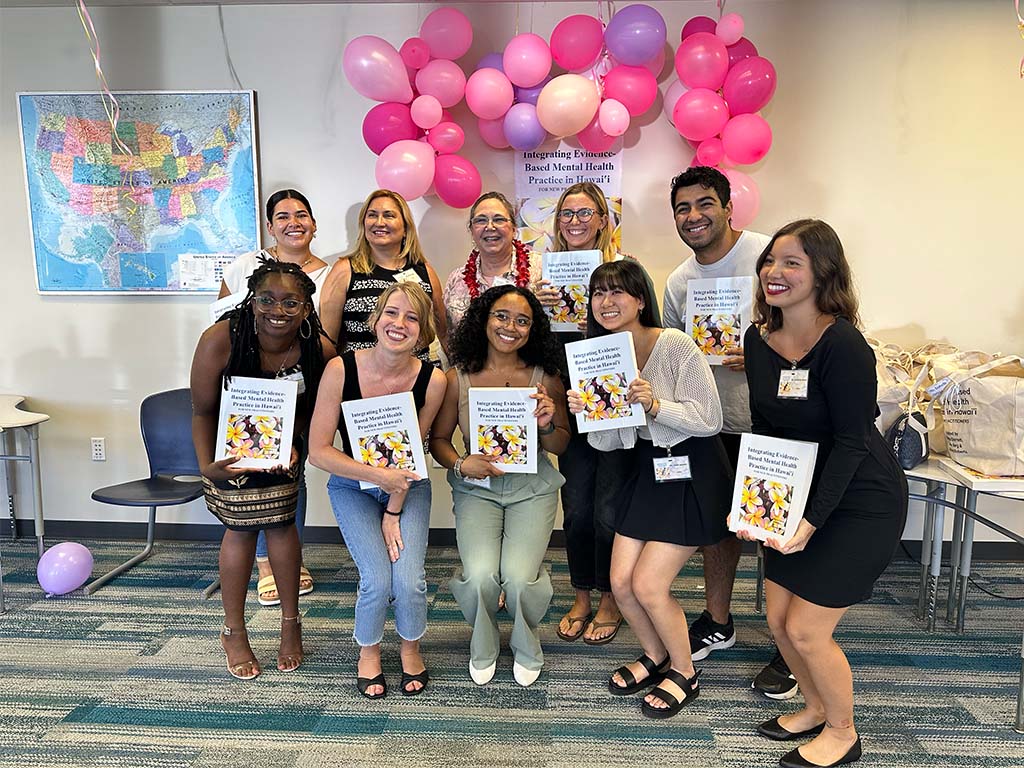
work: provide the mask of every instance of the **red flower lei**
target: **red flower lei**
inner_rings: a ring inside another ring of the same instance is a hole
[[[526,288],[530,285],[530,252],[526,245],[516,238],[512,242],[515,254],[514,259],[515,283],[517,287]],[[471,300],[477,298],[480,294],[480,285],[477,275],[479,260],[479,251],[475,248],[471,253],[463,271],[463,279],[468,289]]]

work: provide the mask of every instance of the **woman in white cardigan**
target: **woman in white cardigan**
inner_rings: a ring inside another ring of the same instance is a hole
[[[614,695],[629,695],[660,684],[646,695],[641,708],[645,716],[662,719],[673,716],[698,695],[697,673],[691,658],[685,614],[670,593],[673,580],[699,546],[716,543],[727,534],[727,516],[732,483],[727,458],[717,435],[722,425],[721,406],[709,365],[692,340],[677,329],[660,329],[651,310],[654,301],[638,263],[627,260],[603,264],[591,275],[588,337],[621,332],[631,332],[640,376],[623,393],[627,402],[641,405],[647,415],[646,425],[589,433],[588,440],[599,450],[633,449],[621,453],[634,463],[619,499],[611,566],[611,584],[616,601],[643,647],[641,658],[616,670],[607,684]],[[580,413],[594,392],[569,391],[569,411]]]

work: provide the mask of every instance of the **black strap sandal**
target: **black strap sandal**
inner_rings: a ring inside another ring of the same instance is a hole
[[[360,694],[369,699],[374,699],[383,698],[387,693],[387,684],[383,673],[381,673],[372,678],[357,677],[357,688]],[[382,692],[378,694],[368,694],[367,691],[369,687],[378,685],[382,687]]]
[[[668,657],[660,663],[656,663],[644,653],[636,661],[647,671],[648,675],[638,681],[626,664],[616,669],[608,683],[609,692],[615,695],[625,696],[634,694],[646,688],[660,683],[663,678],[663,673],[671,661]],[[626,684],[622,686],[615,683],[613,677],[617,672]]]
[[[692,678],[687,678],[675,670],[670,668],[663,675],[663,679],[671,680],[684,692],[684,697],[680,702],[673,694],[658,686],[649,693],[669,705],[663,708],[655,707],[644,701],[641,708],[643,715],[655,719],[666,719],[672,717],[699,695],[699,687],[697,687],[697,680],[702,671],[696,670]]]
[[[429,680],[429,674],[427,670],[417,674],[413,674],[407,673],[403,668],[400,685],[400,690],[403,696],[415,696],[425,692]],[[420,683],[421,687],[418,689],[412,689],[407,686],[415,682]]]

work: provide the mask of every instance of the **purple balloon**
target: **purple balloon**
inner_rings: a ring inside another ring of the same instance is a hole
[[[514,87],[515,98],[517,103],[526,103],[536,105],[538,99],[541,91],[546,84],[553,78],[549,74],[541,83],[531,88]]]
[[[37,578],[40,585],[48,595],[62,595],[72,591],[83,585],[91,575],[93,564],[93,558],[90,551],[79,543],[65,542],[56,545],[47,550],[39,560],[37,567]]]
[[[474,71],[486,68],[493,68],[504,73],[503,62],[503,53],[498,52],[494,52],[485,55],[481,58]]]
[[[531,151],[540,146],[547,137],[547,133],[537,117],[536,108],[533,104],[525,103],[519,103],[512,106],[505,115],[503,124],[505,137],[513,148],[522,151]]]
[[[663,49],[666,41],[667,30],[665,20],[658,11],[648,5],[636,4],[621,9],[611,19],[605,32],[605,41],[611,55],[620,63],[635,66],[640,66],[652,59]]]

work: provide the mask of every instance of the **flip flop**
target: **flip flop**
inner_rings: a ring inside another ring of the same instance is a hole
[[[608,627],[614,627],[614,631],[604,637],[596,639],[592,639],[585,636],[583,638],[584,643],[590,645],[603,645],[611,642],[616,636],[624,619],[621,615],[617,620],[609,622],[602,622],[592,621],[588,626],[597,629]],[[586,629],[585,627],[581,634],[585,633]]]
[[[592,612],[582,616],[574,616],[567,614],[570,624],[570,632],[563,632],[560,627],[561,620],[556,631],[557,636],[565,641],[570,642],[577,640],[584,632],[593,616]],[[572,627],[579,623],[579,628],[576,632],[572,632]]]
[[[280,604],[280,597],[270,598],[264,596],[272,592],[277,593],[276,581],[272,574],[259,579],[257,585],[258,603],[263,606],[276,606]]]
[[[299,596],[311,593],[314,589],[313,580],[310,572],[304,565],[300,567],[299,581],[300,583]],[[305,588],[300,587],[303,581],[309,581],[309,586]]]

